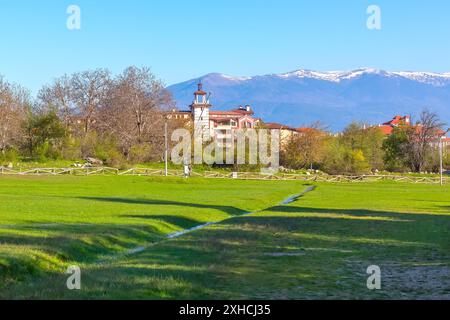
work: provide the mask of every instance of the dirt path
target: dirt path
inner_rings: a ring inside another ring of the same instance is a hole
[[[157,245],[166,241],[176,239],[182,237],[195,231],[201,230],[208,227],[222,223],[230,219],[229,218],[215,222],[210,222],[187,229],[176,232],[168,235],[160,241],[156,242],[146,245],[138,247],[118,255],[113,256],[105,260],[98,261],[97,264],[101,265],[109,263],[114,262],[122,258],[128,257],[142,252]],[[278,205],[282,205],[281,206],[290,204],[296,201],[308,193],[313,191],[315,188],[314,186],[310,186],[300,193],[289,197],[284,200]],[[268,209],[266,208],[264,209],[258,210],[240,215],[239,217],[247,216],[262,212]]]

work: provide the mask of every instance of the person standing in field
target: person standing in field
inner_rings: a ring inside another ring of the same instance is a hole
[[[190,177],[191,172],[191,168],[190,165],[185,164],[184,167],[184,177],[186,178]]]

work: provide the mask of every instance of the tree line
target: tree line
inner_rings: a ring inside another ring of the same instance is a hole
[[[444,124],[435,113],[425,110],[420,115],[415,124],[401,123],[393,129],[392,134],[386,136],[378,126],[369,127],[357,122],[351,123],[342,133],[335,135],[327,134],[320,125],[316,125],[299,135],[294,136],[289,139],[286,147],[281,154],[281,164],[287,168],[302,169],[306,168],[319,169],[331,174],[361,174],[380,171],[401,172],[439,172],[440,168],[439,153],[439,141],[442,137]],[[450,167],[450,151],[448,147],[444,154],[444,165]]]
[[[90,70],[63,76],[42,87],[35,98],[31,97],[29,91],[0,77],[0,166],[6,162],[64,160],[77,161],[89,157],[99,159],[107,165],[117,167],[134,164],[163,161],[164,151],[164,129],[166,121],[166,111],[175,108],[174,100],[161,81],[148,68],[131,66],[115,76],[105,69]],[[438,172],[439,160],[436,146],[443,124],[437,115],[428,111],[423,111],[415,125],[401,124],[389,136],[385,136],[378,127],[366,127],[358,123],[351,123],[341,134],[331,135],[318,124],[312,126],[300,134],[292,136],[281,150],[281,166],[292,169],[317,169],[332,174],[358,174],[386,170],[391,171]],[[182,120],[171,119],[168,123],[170,133],[173,129],[183,127]],[[450,152],[446,152],[445,165],[450,166]]]
[[[0,159],[4,161],[14,161],[20,158],[41,161],[52,159],[80,160],[86,157],[95,157],[112,166],[119,166],[125,163],[138,163],[154,161],[160,161],[164,144],[164,111],[174,106],[173,99],[161,81],[146,67],[139,68],[131,66],[115,77],[106,69],[85,71],[63,76],[44,86],[33,100],[27,90],[0,77]]]

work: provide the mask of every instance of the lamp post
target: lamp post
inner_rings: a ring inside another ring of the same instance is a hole
[[[165,141],[165,151],[164,155],[165,167],[165,175],[167,178],[168,174],[168,124],[166,120],[165,125],[164,133]]]
[[[439,146],[440,152],[440,185],[443,186],[444,184],[443,171],[443,142],[444,138],[449,131],[450,133],[450,127],[444,134],[441,138],[440,136]]]

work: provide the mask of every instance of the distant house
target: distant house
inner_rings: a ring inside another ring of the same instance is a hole
[[[213,111],[209,98],[209,94],[204,91],[201,82],[198,85],[198,90],[194,92],[194,99],[191,105],[189,106],[190,110],[186,111],[181,111],[173,110],[168,114],[168,118],[184,120],[194,127],[194,129],[202,132],[204,137],[211,138],[226,139],[236,130],[241,129],[254,128],[258,127],[262,120],[254,117],[254,113],[250,105],[243,106],[227,111]]]
[[[450,137],[444,137],[443,139],[443,143],[446,148],[450,148]]]
[[[441,130],[439,133],[440,138],[441,137],[443,144],[444,148],[450,148],[450,137],[447,137],[445,131]]]
[[[391,135],[394,131],[395,128],[403,125],[406,126],[410,126],[412,125],[410,116],[402,116],[396,115],[392,120],[382,124],[378,125],[378,126],[383,133],[387,136]],[[433,143],[433,146],[437,146],[437,142],[439,138],[439,136],[442,140],[445,148],[450,147],[450,137],[447,137],[445,131],[440,130],[436,135],[436,143]],[[416,130],[420,130],[420,126],[418,126]]]
[[[199,82],[197,90],[193,93],[194,99],[188,110],[183,111],[175,110],[168,112],[168,119],[182,120],[195,130],[202,132],[205,138],[229,139],[233,136],[235,131],[239,129],[247,129],[260,128],[272,130],[280,130],[280,136],[282,145],[288,142],[291,137],[304,135],[316,129],[303,127],[298,129],[283,124],[270,122],[266,123],[261,119],[256,117],[252,108],[248,105],[239,107],[225,111],[216,111],[212,110],[213,107],[210,101],[210,95],[203,90],[203,85]]]
[[[382,124],[378,125],[378,126],[383,133],[383,134],[387,135],[391,135],[396,127],[398,127],[402,125],[410,125],[411,123],[411,117],[409,116],[402,116],[396,115],[392,120]]]
[[[265,123],[264,122],[263,127],[270,130],[279,130],[280,132],[280,136],[281,144],[285,144],[286,143],[293,137],[297,136],[300,133],[296,130],[298,129],[292,128],[292,127],[277,123]]]

